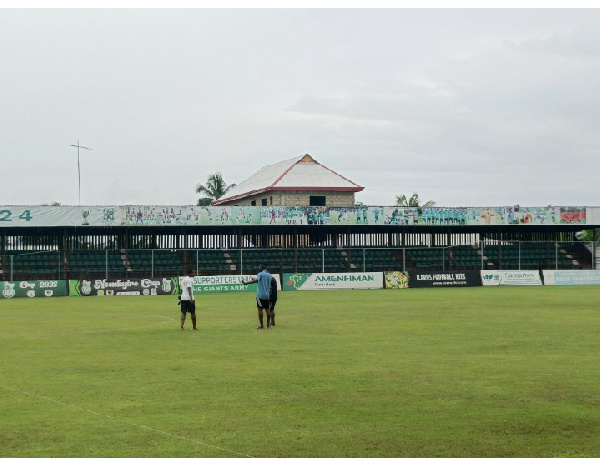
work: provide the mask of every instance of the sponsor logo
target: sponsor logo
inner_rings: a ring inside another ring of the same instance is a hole
[[[14,297],[16,294],[15,288],[14,290],[15,285],[14,283],[6,282],[4,284],[3,292],[3,296],[6,298],[10,298]]]
[[[90,295],[91,293],[91,281],[87,281],[83,280],[82,283],[82,285],[80,289],[82,294],[85,295]]]
[[[317,275],[315,278],[315,282],[355,282],[374,281],[375,279],[373,275],[328,275],[330,276]]]
[[[100,280],[94,280],[94,289],[118,288],[127,289],[131,287],[136,287],[141,284],[136,281],[131,280],[121,281],[123,280],[108,281],[105,279]]]

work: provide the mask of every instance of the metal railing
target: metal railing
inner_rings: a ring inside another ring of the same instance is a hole
[[[273,248],[158,250],[89,250],[13,251],[0,255],[0,280],[71,279],[94,278],[130,278],[171,276],[184,275],[189,268],[202,275],[225,275],[252,274],[257,272],[261,263],[265,263],[272,272],[351,272],[425,270],[534,269],[598,269],[598,258],[595,254],[599,247],[593,242],[504,242],[437,247],[420,246],[391,248],[385,247],[312,248],[292,249]]]

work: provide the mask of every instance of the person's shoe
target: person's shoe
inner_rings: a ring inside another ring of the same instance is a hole
[[[196,326],[195,328],[194,326],[193,330],[197,330]]]
[[[258,329],[264,329],[264,326],[260,326],[258,327],[256,328]]]

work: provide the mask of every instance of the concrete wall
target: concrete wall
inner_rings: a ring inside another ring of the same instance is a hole
[[[289,191],[279,192],[273,191],[245,198],[228,203],[223,205],[250,206],[254,200],[256,206],[263,206],[262,200],[266,198],[266,205],[271,206],[310,206],[310,196],[325,196],[325,205],[332,207],[345,207],[354,206],[355,202],[355,192],[319,192]]]

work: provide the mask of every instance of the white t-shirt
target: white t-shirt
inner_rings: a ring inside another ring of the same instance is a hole
[[[181,285],[181,300],[194,300],[194,294],[193,296],[194,288],[194,279],[188,276],[187,276],[182,280]],[[187,287],[191,288],[192,295],[191,298]]]

